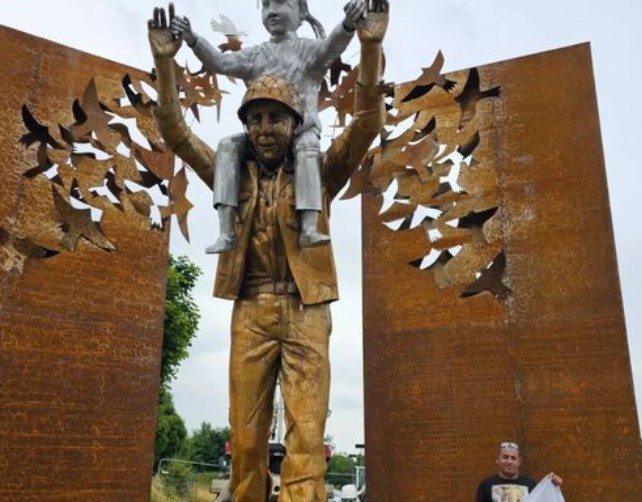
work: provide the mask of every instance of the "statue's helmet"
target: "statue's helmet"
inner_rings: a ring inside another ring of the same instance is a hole
[[[276,75],[266,74],[260,76],[254,80],[248,88],[245,94],[240,107],[238,111],[238,115],[242,122],[246,123],[247,108],[250,103],[260,100],[271,100],[279,102],[286,106],[294,115],[299,124],[303,122],[303,109],[301,100],[295,87],[288,80]]]

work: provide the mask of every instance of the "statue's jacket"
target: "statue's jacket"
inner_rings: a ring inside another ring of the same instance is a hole
[[[321,174],[323,189],[323,207],[319,222],[319,231],[329,233],[330,204],[357,168],[380,130],[384,116],[382,92],[378,85],[362,87],[358,82],[355,88],[355,113],[349,124],[322,155],[321,164]],[[288,263],[303,303],[308,305],[338,300],[338,293],[336,273],[332,248],[330,244],[315,248],[299,248],[298,243],[298,228],[294,202],[293,175],[280,168],[278,184],[277,218],[283,240]],[[215,282],[214,295],[226,299],[235,299],[239,297],[244,276],[246,254],[252,229],[253,215],[258,201],[258,168],[255,162],[249,160],[242,169],[238,219],[236,224],[237,244],[235,250],[220,254]],[[157,107],[155,111],[161,134],[168,147],[188,164],[211,186],[215,154],[201,139],[194,135],[184,121],[179,103],[174,101]]]

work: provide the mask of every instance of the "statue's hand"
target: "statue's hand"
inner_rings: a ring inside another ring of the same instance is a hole
[[[161,8],[154,8],[153,17],[148,22],[148,36],[151,50],[154,58],[173,58],[181,47],[182,39],[174,34],[170,29],[165,9]],[[169,22],[171,23],[175,16],[174,5],[170,2],[168,11],[169,15]]]
[[[170,25],[170,29],[177,37],[181,37],[191,48],[196,42],[196,35],[191,28],[191,24],[188,18],[184,16],[183,17],[177,16],[171,19]]]
[[[358,23],[358,36],[361,42],[382,42],[386,33],[389,19],[389,4],[388,0],[370,0],[368,3],[368,12],[365,18]]]
[[[345,4],[344,8],[345,16],[343,23],[346,28],[352,31],[356,30],[356,27],[359,22],[364,16],[366,12],[367,7],[363,0],[349,0],[349,2]]]

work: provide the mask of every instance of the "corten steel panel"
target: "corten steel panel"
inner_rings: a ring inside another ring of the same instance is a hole
[[[500,204],[499,214],[506,265],[503,282],[512,290],[505,301],[486,292],[469,298],[460,297],[464,287],[438,288],[430,273],[405,264],[424,252],[422,229],[394,233],[378,222],[379,201],[371,195],[364,197],[363,216],[365,399],[368,498],[380,502],[403,500],[472,500],[479,479],[496,471],[494,459],[497,442],[514,439],[523,445],[524,472],[539,478],[551,469],[563,475],[566,500],[642,501],[638,426],[613,238],[589,45],[585,44],[478,68],[483,89],[501,85],[501,99],[477,110],[491,144]]]
[[[0,500],[147,501],[152,471],[155,421],[164,315],[165,280],[169,233],[150,229],[146,218],[134,212],[114,208],[104,212],[101,229],[116,249],[110,253],[80,238],[75,252],[64,251],[48,259],[28,259],[22,273],[0,273]],[[41,175],[27,180],[21,173],[37,164],[35,148],[25,148],[17,142],[26,131],[20,109],[25,103],[42,124],[73,124],[71,103],[81,96],[93,76],[102,101],[121,94],[123,74],[142,75],[139,71],[0,26],[0,48],[4,55],[0,83],[0,226],[19,228],[21,238],[39,236],[44,242],[56,222],[50,182]]]

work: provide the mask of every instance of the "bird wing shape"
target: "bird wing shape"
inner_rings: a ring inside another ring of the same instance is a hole
[[[223,14],[219,14],[220,22],[213,18],[212,19],[210,24],[213,31],[221,33],[227,36],[237,36],[246,35],[246,33],[239,31],[233,21],[228,17]]]

